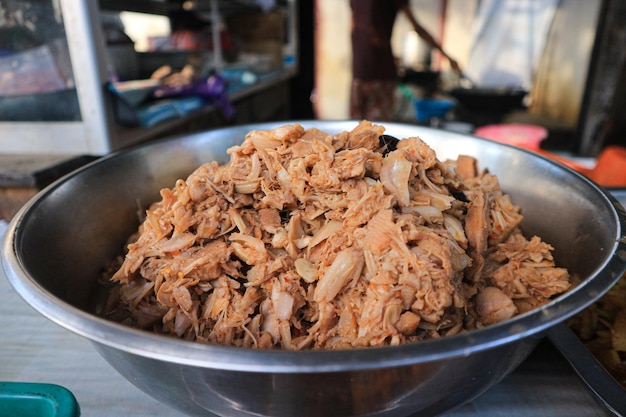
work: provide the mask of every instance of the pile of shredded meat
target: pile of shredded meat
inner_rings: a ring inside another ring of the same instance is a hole
[[[438,160],[433,149],[417,136],[400,140],[394,150],[380,144],[383,127],[362,120],[352,131],[332,135],[296,124],[265,131],[250,131],[242,144],[228,149],[228,164],[206,163],[172,188],[161,190],[162,200],[153,204],[108,278],[115,284],[101,314],[120,322],[193,341],[258,348],[321,349],[392,345],[458,333],[496,323],[538,306],[570,287],[568,272],[554,264],[551,246],[535,236],[528,240],[520,233],[521,211],[501,189],[496,176],[478,169],[476,160],[468,156],[445,162]]]

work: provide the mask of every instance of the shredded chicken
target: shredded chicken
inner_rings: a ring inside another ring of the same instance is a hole
[[[457,172],[456,161],[439,161],[434,151],[418,136],[401,140],[393,151],[387,152],[378,142],[385,128],[363,120],[353,131],[332,135],[296,124],[265,131],[250,131],[241,145],[230,148],[228,164],[206,163],[172,188],[161,190],[162,199],[147,209],[145,219],[127,246],[125,255],[108,277],[115,285],[101,314],[116,320],[188,340],[257,348],[322,349],[393,345],[453,334],[493,324],[540,305],[570,287],[567,270],[555,267],[551,246],[532,236],[529,241],[520,233],[521,212],[501,190],[496,177],[487,172],[478,172],[477,160],[462,155]]]

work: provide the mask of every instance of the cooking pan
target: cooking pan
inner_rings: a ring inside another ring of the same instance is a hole
[[[456,87],[447,92],[452,96],[464,107],[473,111],[481,111],[505,113],[512,110],[524,108],[523,100],[528,93],[528,91],[524,89],[516,87],[481,87],[474,86],[470,87]]]

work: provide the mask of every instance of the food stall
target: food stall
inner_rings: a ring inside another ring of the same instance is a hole
[[[115,17],[103,25],[102,12],[136,11],[172,17],[169,1],[148,0],[128,2],[112,0],[91,1],[51,0],[49,18],[62,23],[62,38],[34,53],[39,61],[72,63],[70,67],[55,69],[57,78],[45,82],[49,92],[32,91],[37,111],[24,114],[0,113],[0,140],[1,178],[6,186],[19,193],[18,201],[5,212],[0,198],[0,236],[15,236],[16,230],[5,223],[39,189],[76,168],[95,161],[78,177],[84,192],[96,184],[107,185],[97,195],[70,195],[67,182],[50,192],[70,201],[56,204],[53,198],[41,198],[29,219],[43,228],[33,228],[59,244],[93,253],[101,250],[104,235],[117,227],[123,210],[135,219],[140,197],[122,210],[112,202],[121,198],[115,186],[129,178],[129,189],[137,191],[168,169],[182,169],[211,153],[210,146],[224,146],[218,140],[201,144],[197,131],[210,135],[217,127],[289,119],[289,80],[299,73],[295,31],[296,1],[279,2],[279,9],[260,13],[249,1],[188,1],[182,12],[192,11],[212,22],[227,22],[240,39],[257,40],[239,48],[239,60],[230,56],[232,44],[222,41],[222,34],[211,30],[206,38],[180,32],[175,42],[194,45],[192,50],[159,50],[137,54],[130,46]],[[94,342],[83,334],[73,334],[39,314],[19,297],[30,284],[20,283],[13,270],[10,277],[0,268],[0,293],[6,295],[0,309],[8,324],[0,328],[0,403],[34,397],[60,398],[64,415],[184,416],[182,412],[167,407],[134,385],[144,377],[130,366],[124,378],[109,363],[125,360],[124,354],[102,357],[109,334]],[[450,417],[488,416],[614,416],[613,406],[622,400],[601,391],[599,397],[587,384],[593,376],[589,357],[577,365],[568,355],[568,347],[554,343],[561,333],[536,333],[529,337],[538,347],[522,362],[508,361],[516,352],[498,364],[485,357],[476,378],[465,381],[467,390],[493,376],[491,367],[517,369],[470,401],[443,415]],[[210,398],[225,404],[224,415],[259,415],[247,408],[245,397],[262,398],[284,404],[284,395],[305,398],[311,404],[320,402],[315,392],[303,392],[281,379],[286,374],[281,370],[249,391],[213,385],[210,378],[170,388],[178,394],[188,389],[193,403],[206,404],[206,398],[194,397],[190,387],[210,386]],[[506,183],[523,195],[536,197],[536,184],[545,179],[541,172],[556,172],[555,177],[573,180],[535,202],[533,210],[539,214],[541,203],[565,193],[563,201],[579,203],[590,213],[599,201],[608,214],[613,203],[600,192],[577,200],[571,184],[593,188],[580,177],[550,162],[532,158],[526,151],[504,147],[512,152],[514,164],[499,163],[501,172],[513,171],[521,161],[534,161],[541,169],[528,170],[535,191],[526,193],[521,180]],[[168,90],[152,76],[164,66],[175,66],[174,76],[183,75],[186,65],[201,58],[209,68],[194,94],[170,85]],[[88,256],[76,255],[70,262],[36,238],[24,238],[54,271],[80,270]],[[483,152],[497,165],[499,146],[473,137],[459,148]],[[447,380],[445,373],[397,373],[411,381]],[[107,222],[83,222],[98,207],[116,218]],[[263,39],[259,32],[265,24],[285,31],[278,39]],[[460,356],[468,356],[478,343],[469,336]],[[136,145],[156,145],[149,162]],[[55,222],[44,220],[53,207],[65,214]],[[196,365],[210,359],[183,354],[180,363],[192,358]],[[142,175],[126,175],[122,167],[145,169]],[[84,319],[88,315],[71,305],[72,318]],[[163,137],[182,134],[180,142],[160,142]],[[525,329],[522,325],[504,337],[513,340]],[[39,106],[44,95],[50,97],[43,117]],[[428,135],[455,135],[441,130],[431,131],[421,126]],[[395,365],[411,361],[412,355],[397,356]],[[451,401],[465,394],[447,387]],[[333,367],[350,366],[357,361],[345,354],[346,361]],[[197,50],[197,42],[210,42],[211,50]],[[10,253],[15,242],[5,240],[5,252]],[[232,363],[245,363],[245,355],[236,355]],[[71,275],[85,282],[80,272],[56,275]],[[52,295],[49,306],[65,295]],[[154,39],[163,46],[174,39]],[[375,394],[385,398],[387,385]],[[77,238],[77,230],[94,232]],[[164,359],[157,347],[153,359]],[[560,224],[572,220],[558,214]],[[391,381],[389,389],[404,390]],[[348,383],[341,391],[353,394]],[[560,314],[559,308],[550,308],[549,313]],[[163,367],[176,371],[177,363]],[[96,183],[82,182],[84,175]],[[263,411],[272,416],[273,409],[269,407]],[[30,109],[10,103],[11,108]],[[128,154],[138,157],[129,163]],[[113,158],[100,157],[114,152]],[[207,85],[218,89],[207,92]],[[583,221],[594,221],[589,214]],[[543,320],[552,320],[547,312]]]

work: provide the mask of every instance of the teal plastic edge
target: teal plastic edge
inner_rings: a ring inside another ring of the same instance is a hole
[[[32,417],[27,414],[23,414],[24,410],[28,410],[30,405],[34,405],[33,409],[37,409],[34,403],[37,402],[41,403],[46,402],[51,404],[52,414],[32,416],[33,417],[80,417],[80,407],[73,393],[66,388],[59,385],[47,383],[9,382],[0,382],[0,417]],[[16,408],[16,412],[20,409],[20,415],[11,415],[11,408]]]

